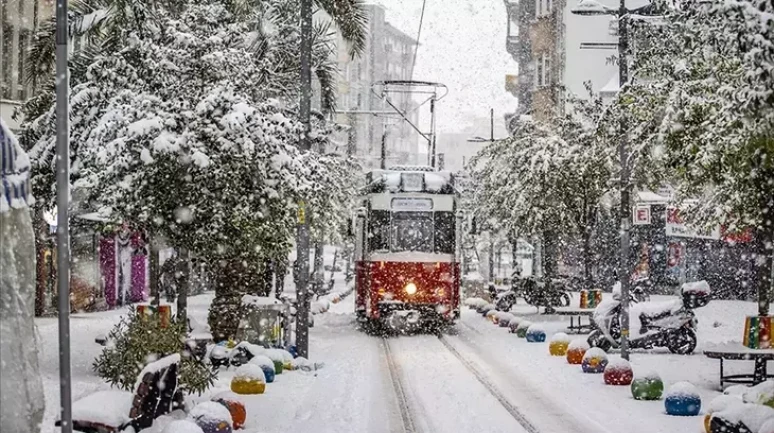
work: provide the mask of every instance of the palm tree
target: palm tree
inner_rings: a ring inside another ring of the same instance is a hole
[[[69,34],[71,39],[77,41],[81,47],[72,56],[70,62],[70,79],[75,84],[85,79],[86,68],[97,55],[117,51],[125,42],[124,37],[129,29],[142,35],[157,31],[157,13],[161,7],[173,12],[182,8],[186,2],[178,0],[71,0],[69,4],[70,18]],[[55,52],[55,17],[42,24],[31,46],[25,77],[32,85],[40,84],[38,95],[26,104],[25,111],[27,118],[35,118],[48,108],[53,100]],[[265,23],[275,23],[279,20],[297,20],[297,0],[219,0],[235,14],[251,24],[253,31],[252,45],[255,50],[267,54],[272,50],[291,53],[296,52],[280,45],[269,46],[265,30]],[[352,57],[359,55],[365,48],[368,18],[362,0],[314,0],[318,8],[326,12],[350,46],[349,53]],[[323,109],[331,110],[335,109],[335,82],[336,66],[329,57],[332,50],[329,39],[331,32],[330,24],[318,23],[315,27],[314,57],[313,65],[322,89]],[[297,74],[298,59],[285,55],[276,72],[287,74]],[[288,81],[288,90],[293,89],[292,82]]]

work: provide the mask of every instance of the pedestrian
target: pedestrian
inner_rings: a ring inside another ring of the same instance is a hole
[[[30,163],[28,157],[4,121],[0,117],[0,364],[2,368],[0,375],[0,431],[18,433],[39,433],[44,411],[44,396],[38,362],[37,345],[34,318],[36,266],[35,241],[29,206],[32,201],[29,180]]]

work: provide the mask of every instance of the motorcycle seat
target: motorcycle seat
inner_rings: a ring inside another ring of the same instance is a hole
[[[639,319],[641,327],[644,328],[653,322],[664,318],[676,313],[682,307],[682,303],[678,301],[664,301],[662,302],[648,302],[637,304],[632,307],[632,316],[636,317]]]

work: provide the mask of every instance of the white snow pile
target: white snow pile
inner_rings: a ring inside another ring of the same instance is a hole
[[[119,426],[130,420],[129,415],[134,396],[131,392],[112,390],[94,392],[75,402],[72,407],[72,419],[102,424],[109,426]]]
[[[270,368],[274,372],[274,364],[272,360],[268,357],[264,355],[257,355],[252,358],[249,363],[257,365],[260,367]]]
[[[234,374],[234,379],[246,381],[248,382],[253,381],[261,382],[265,383],[266,381],[262,368],[258,365],[250,363],[247,363],[237,368],[236,372]]]
[[[742,396],[744,401],[748,403],[764,404],[766,402],[774,399],[774,380],[767,380],[755,386],[746,389]]]
[[[229,357],[229,352],[224,346],[216,345],[212,345],[211,349],[207,358],[208,359],[212,358],[221,360]]]
[[[527,330],[528,333],[532,333],[543,332],[545,333],[545,328],[542,324],[536,323],[530,325]]]
[[[571,339],[567,334],[562,332],[557,332],[559,333],[554,334],[551,339],[550,341],[552,342],[563,343],[570,343]]]
[[[494,304],[488,303],[487,304],[486,303],[482,309],[486,311],[496,310],[496,306]]]
[[[227,421],[231,426],[233,422],[230,411],[223,405],[219,403],[211,401],[207,401],[197,404],[191,411],[189,415],[192,419],[218,422],[223,421]],[[258,368],[259,372],[260,368]]]
[[[671,314],[675,314],[683,308],[683,303],[681,299],[675,299],[671,300],[658,302],[645,302],[632,305],[630,311],[630,326],[632,339],[640,338],[649,335],[649,332],[640,334],[640,330],[642,329],[641,316],[643,314],[651,317],[668,312]]]
[[[607,360],[608,357],[606,352],[600,348],[596,347],[587,350],[584,355],[583,358],[584,361],[591,360],[592,358],[596,358],[600,360]]]
[[[742,404],[738,405],[730,405],[723,410],[714,413],[713,415],[724,419],[732,423],[743,423],[754,433],[767,433],[762,427],[774,420],[774,409],[768,406],[756,404]]]
[[[324,298],[321,298],[311,303],[310,310],[311,314],[321,314],[329,311],[331,305],[330,301]]]
[[[527,330],[533,325],[530,321],[524,320],[522,321],[520,321],[517,327],[517,330]]]
[[[605,368],[606,371],[628,371],[632,370],[630,362],[622,358],[618,357],[614,357],[609,359],[607,366]]]
[[[763,423],[763,424],[757,433],[774,433],[774,419],[770,419]]]
[[[711,414],[716,412],[720,412],[735,406],[739,405],[744,404],[742,400],[736,396],[728,395],[719,395],[710,401],[709,405],[707,407],[707,413]]]
[[[240,348],[248,352],[252,357],[265,354],[266,349],[261,346],[247,342],[243,341],[236,345],[229,353],[229,357],[232,358],[240,353]]]
[[[166,425],[166,426],[162,431],[162,433],[203,433],[203,430],[193,421],[189,419],[184,419],[180,420],[175,420]],[[223,407],[222,405],[219,406]]]
[[[294,370],[298,370],[306,372],[312,372],[320,369],[325,365],[320,362],[315,362],[311,361],[306,358],[302,357],[298,357],[292,360],[291,365]]]
[[[568,350],[589,350],[590,347],[586,339],[582,338],[576,338],[570,342],[568,346]]]
[[[682,293],[693,293],[710,294],[711,290],[709,285],[706,281],[702,280],[703,281],[691,282],[687,282],[682,285]]]
[[[287,362],[292,362],[294,358],[289,352],[283,349],[263,349],[264,354],[269,357],[272,361]]]
[[[674,384],[668,389],[664,395],[665,398],[670,397],[678,397],[676,398],[685,397],[699,397],[699,393],[694,385],[686,381],[682,381]]]
[[[467,298],[464,302],[465,305],[471,308],[477,308],[482,307],[488,303],[487,301],[482,298],[478,297],[473,297],[471,298]]]
[[[266,297],[256,296],[247,294],[242,296],[241,302],[243,306],[269,306],[282,305],[282,303],[277,299],[273,297]]]
[[[148,373],[156,373],[174,364],[179,364],[181,360],[180,353],[169,355],[160,359],[150,363],[145,366],[138,376],[134,388],[135,393],[142,382],[143,377]]]

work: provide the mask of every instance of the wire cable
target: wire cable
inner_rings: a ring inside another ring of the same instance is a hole
[[[410,71],[412,80],[414,77],[414,69],[417,57],[423,22],[425,11],[427,0],[423,0],[418,31],[417,34],[416,43],[414,52]]]

